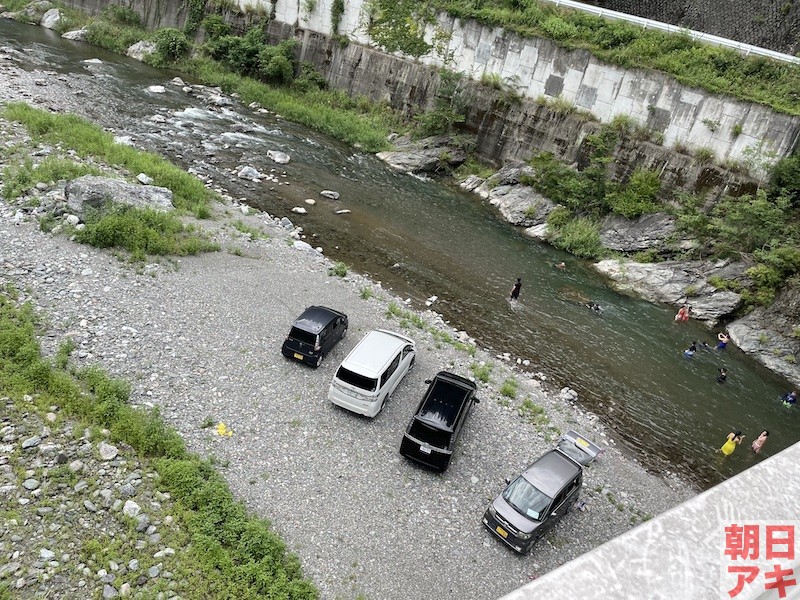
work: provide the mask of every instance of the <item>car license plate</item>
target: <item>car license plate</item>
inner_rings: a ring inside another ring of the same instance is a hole
[[[589,447],[589,443],[588,441],[583,439],[584,438],[577,438],[575,444],[583,448],[587,448]]]
[[[499,526],[496,527],[496,531],[502,538],[506,538],[508,537],[508,533],[506,530]]]
[[[303,360],[303,355],[299,353],[294,353],[294,358],[299,360]]]
[[[424,454],[431,454],[431,448],[426,446],[421,445],[420,448],[420,452],[422,452]]]

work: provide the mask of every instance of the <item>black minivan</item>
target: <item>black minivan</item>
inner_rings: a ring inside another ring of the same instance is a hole
[[[325,355],[345,336],[348,326],[348,319],[346,315],[338,311],[322,306],[311,306],[306,309],[295,321],[282,347],[282,355],[318,367],[322,362]]]

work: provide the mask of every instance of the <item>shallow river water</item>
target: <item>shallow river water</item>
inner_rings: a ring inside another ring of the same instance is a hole
[[[0,45],[11,48],[19,66],[66,75],[78,98],[81,113],[188,168],[209,175],[249,203],[278,216],[289,215],[327,255],[371,276],[421,308],[427,297],[439,296],[432,307],[456,328],[465,330],[482,345],[530,361],[534,370],[544,372],[554,388],[569,386],[577,390],[581,403],[601,416],[626,446],[652,468],[675,470],[705,488],[761,460],[743,447],[724,461],[715,451],[734,428],[747,434],[746,446],[763,428],[771,431],[762,458],[784,448],[800,439],[800,408],[786,409],[778,400],[791,386],[730,346],[722,352],[701,350],[691,361],[681,355],[691,340],[704,340],[713,346],[715,334],[694,323],[674,324],[674,310],[613,292],[588,264],[528,238],[501,220],[498,212],[476,196],[390,170],[382,161],[273,115],[262,115],[237,105],[212,109],[168,82],[176,73],[167,73],[81,43],[65,41],[48,30],[0,19]],[[245,164],[276,175],[283,184],[243,182],[231,175]],[[292,156],[287,165],[274,164],[266,157],[267,150],[280,150]],[[521,301],[511,304],[507,296],[516,277],[522,277]],[[318,201],[304,216],[289,212],[307,197]],[[726,384],[716,383],[717,368],[724,366],[730,371]],[[337,202],[320,197],[323,188],[341,193]],[[584,305],[589,299],[603,305],[603,314],[596,314]],[[165,85],[164,94],[147,91],[150,85]],[[157,113],[167,117],[165,124],[149,119]],[[309,302],[325,303],[325,298],[309,298]],[[350,214],[336,215],[338,209],[350,209]],[[553,266],[565,260],[565,271]]]

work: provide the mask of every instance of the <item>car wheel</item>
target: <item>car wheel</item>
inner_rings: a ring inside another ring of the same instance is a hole
[[[347,328],[346,327],[343,331],[340,339],[344,339],[346,336],[347,332]]]
[[[411,372],[413,369],[415,365],[415,357],[413,357],[409,365],[408,372]]]
[[[323,361],[324,355],[322,354],[320,354],[315,365],[317,368],[320,367]]]

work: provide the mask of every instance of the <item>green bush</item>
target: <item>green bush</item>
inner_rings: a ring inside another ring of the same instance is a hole
[[[101,211],[91,211],[85,217],[85,228],[75,232],[76,240],[100,248],[120,248],[130,252],[132,261],[143,261],[147,255],[182,255],[195,254],[205,251],[216,251],[220,249],[217,245],[193,236],[174,215],[150,209],[142,209],[121,205],[113,205]]]
[[[205,31],[205,38],[208,40],[216,40],[220,38],[231,34],[231,28],[221,15],[207,15],[201,23]]]
[[[156,45],[156,52],[148,58],[148,62],[156,66],[164,66],[188,55],[191,45],[184,32],[170,28],[166,28],[155,31],[153,35],[153,40]]]
[[[800,155],[782,158],[772,169],[769,186],[769,195],[774,198],[781,196],[785,197],[794,208],[800,207]]]
[[[606,201],[613,211],[630,219],[649,213],[656,212],[661,208],[656,199],[661,185],[658,172],[641,169],[637,169],[626,186],[618,186],[618,190],[607,193]]]
[[[490,379],[492,369],[492,365],[487,363],[481,364],[473,363],[470,368],[475,378],[480,381],[484,383],[488,383]]]
[[[130,27],[142,27],[141,16],[131,8],[126,6],[114,4],[111,4],[102,9],[101,18],[109,22]]]
[[[597,259],[601,257],[604,251],[600,241],[599,227],[595,221],[585,217],[580,217],[568,222],[555,233],[552,241],[556,246],[582,258],[591,259]]]
[[[557,206],[548,214],[547,223],[550,228],[560,229],[568,223],[572,217],[572,214],[570,210],[562,206]]]
[[[540,24],[543,31],[551,38],[561,41],[571,39],[578,36],[578,28],[561,18],[556,16],[554,16],[547,19]]]
[[[257,75],[264,81],[275,84],[286,84],[291,82],[294,76],[293,55],[293,51],[296,45],[296,40],[286,40],[275,46],[267,46],[260,50],[258,57],[258,68]]]

